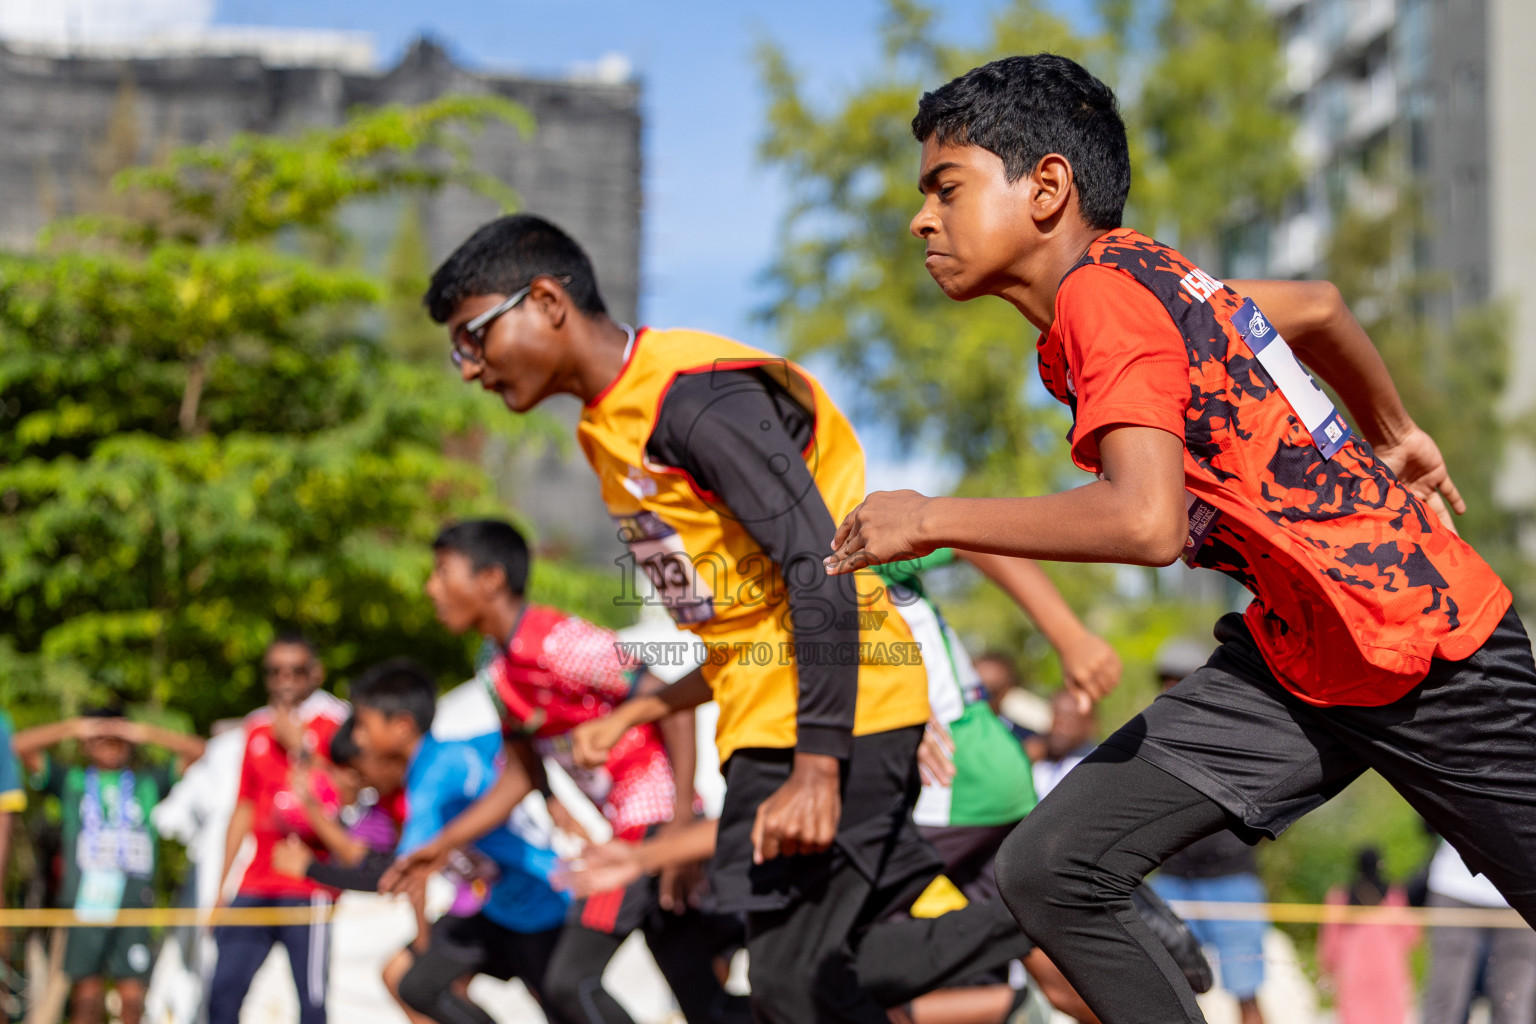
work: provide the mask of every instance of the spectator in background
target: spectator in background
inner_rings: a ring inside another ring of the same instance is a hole
[[[1041,800],[1079,763],[1097,747],[1098,724],[1096,711],[1081,709],[1076,695],[1066,690],[1060,690],[1052,698],[1050,704],[1052,715],[1050,728],[1038,747],[1038,753],[1027,744],[1033,760],[1033,776],[1036,793]]]
[[[13,816],[25,810],[27,802],[20,771],[12,746],[13,726],[8,714],[0,710],[0,909],[4,908],[4,884],[7,877],[12,833]]]
[[[232,907],[314,907],[316,923],[245,927],[225,927],[215,930],[218,955],[209,998],[209,1024],[238,1024],[241,1007],[255,975],[276,942],[285,945],[298,993],[300,1024],[325,1024],[329,931],[319,913],[330,903],[331,891],[307,879],[284,876],[272,865],[273,850],[289,835],[297,835],[320,854],[324,849],[306,820],[302,798],[293,791],[291,780],[295,768],[309,773],[326,754],[333,736],[348,714],[348,705],[320,689],[325,673],[312,644],[300,635],[281,635],[266,650],[262,667],[270,704],[246,717],[246,736],[237,803],[227,831],[223,875],[226,887],[247,835],[254,840],[254,854],[241,877]],[[330,811],[340,810],[333,796]]]
[[[150,816],[159,835],[185,845],[190,869],[179,894],[178,905],[210,909],[219,903],[226,835],[236,803],[246,737],[242,719],[225,719],[213,722],[203,756],[190,765]],[[190,926],[170,930],[165,937],[146,998],[146,1016],[153,1021],[173,1020],[186,1022],[202,1020],[206,994],[216,959],[216,945],[208,929]]]
[[[328,773],[336,788],[341,811],[334,816],[327,815],[321,796],[311,784],[301,790],[295,780],[308,822],[332,855],[328,863],[316,861],[311,846],[295,835],[290,835],[273,852],[274,869],[290,877],[310,879],[334,888],[376,892],[381,875],[392,864],[406,810],[404,788],[406,761],[365,754],[355,740],[356,718],[348,718],[338,729],[330,744]]]
[[[1536,1019],[1536,932],[1527,927],[1509,928],[1437,927],[1430,929],[1430,971],[1422,1009],[1422,1024],[1463,1024],[1468,1020],[1470,1006],[1479,986],[1490,1002],[1491,1024],[1532,1024]],[[1429,867],[1427,904],[1431,907],[1471,909],[1506,909],[1510,906],[1486,877],[1472,874],[1454,847],[1442,841]]]
[[[14,749],[36,781],[36,789],[59,800],[62,822],[63,877],[59,897],[61,907],[73,908],[82,919],[110,919],[119,909],[152,907],[157,838],[149,814],[171,787],[171,771],[133,766],[136,745],[159,745],[188,762],[201,756],[204,745],[201,739],[125,719],[121,706],[88,709],[83,716],[26,730],[15,736]],[[76,928],[68,937],[63,969],[72,981],[70,1020],[75,1024],[98,1024],[105,1020],[105,998],[109,982],[115,982],[121,1002],[122,1024],[137,1024],[142,1016],[146,983],[153,962],[149,930],[141,926]],[[79,741],[87,762],[82,765],[63,765],[46,756],[47,749],[69,740]]]
[[[992,710],[1022,744],[1038,737],[1038,733],[1022,724],[1010,719],[1003,708],[1009,694],[1021,688],[1021,681],[1016,663],[1012,657],[1002,651],[986,651],[972,660],[973,668],[985,691],[988,703]]]
[[[21,773],[12,748],[13,723],[7,713],[0,711],[0,911],[5,908],[5,890],[7,879],[14,817],[26,808],[26,796],[21,779]],[[0,929],[0,953],[8,957],[10,950],[10,934]],[[0,982],[0,996],[7,991]]]
[[[1263,903],[1267,899],[1251,846],[1230,829],[1202,838],[1166,860],[1149,883],[1163,899],[1211,902]],[[1264,979],[1263,939],[1269,923],[1262,920],[1212,920],[1193,917],[1188,925],[1203,946],[1214,950],[1222,986],[1238,1001],[1242,1024],[1264,1024],[1256,995]],[[1156,671],[1162,691],[1166,691],[1207,662],[1211,645],[1188,639],[1176,639],[1164,644],[1156,656]]]
[[[1394,921],[1388,911],[1383,920],[1324,922],[1319,930],[1318,959],[1320,967],[1332,979],[1339,1024],[1402,1024],[1407,1018],[1413,992],[1408,955],[1419,938],[1419,927],[1406,917]],[[1402,887],[1389,885],[1381,873],[1379,851],[1368,846],[1358,852],[1356,876],[1347,889],[1336,888],[1327,895],[1327,904],[1357,907],[1407,908],[1407,899]]]

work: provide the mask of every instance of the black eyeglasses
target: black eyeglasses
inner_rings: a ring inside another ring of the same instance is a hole
[[[450,357],[456,367],[462,367],[467,363],[478,365],[483,364],[485,332],[495,320],[518,305],[530,294],[532,286],[532,281],[497,305],[461,325],[452,335]],[[568,286],[571,280],[569,275],[554,278],[563,286]]]

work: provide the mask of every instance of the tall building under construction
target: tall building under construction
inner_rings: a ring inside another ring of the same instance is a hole
[[[609,308],[618,319],[634,322],[638,303],[641,218],[641,126],[639,85],[622,60],[609,60],[555,79],[473,70],[458,65],[440,44],[417,41],[392,68],[378,68],[369,37],[350,33],[204,27],[194,34],[72,45],[0,41],[0,243],[0,248],[23,251],[36,245],[40,230],[56,217],[97,210],[110,200],[110,178],[126,166],[152,162],[180,146],[221,142],[240,132],[287,134],[341,123],[354,108],[419,103],[450,94],[495,95],[515,101],[531,114],[536,127],[528,136],[498,121],[470,140],[475,168],[512,186],[524,209],[548,217],[572,233],[590,252]],[[565,454],[550,452],[496,460],[508,498],[537,523],[543,545],[601,562],[618,549],[589,472]],[[397,197],[350,211],[345,224],[374,258],[389,251],[407,216],[416,217],[433,265],[499,208],[484,196],[452,186],[418,200]],[[572,421],[576,411],[566,403],[555,414]]]

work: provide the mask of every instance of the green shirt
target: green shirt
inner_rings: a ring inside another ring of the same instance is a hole
[[[1036,805],[1029,757],[1007,726],[993,713],[967,654],[922,586],[921,572],[954,562],[954,550],[943,548],[917,559],[874,567],[889,586],[906,588],[912,594],[892,596],[921,647],[929,678],[929,696],[934,718],[948,728],[953,744],[954,779],[949,787],[925,787],[914,811],[914,820],[921,826],[992,826],[1017,822]]]
[[[62,766],[48,758],[36,782],[36,789],[59,799],[62,818],[62,842],[63,878],[59,896],[60,907],[75,906],[83,867],[95,866],[123,871],[126,876],[121,908],[153,907],[157,834],[150,819],[150,812],[168,792],[171,784],[170,773],[163,769],[128,769],[108,772],[80,765]],[[125,795],[125,783],[132,790]]]

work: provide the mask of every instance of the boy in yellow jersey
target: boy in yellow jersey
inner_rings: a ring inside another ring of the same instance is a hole
[[[851,426],[812,377],[792,364],[722,337],[687,330],[632,330],[607,316],[588,257],[561,229],[537,217],[518,214],[483,226],[437,270],[425,299],[433,318],[448,325],[459,369],[520,414],[554,394],[573,393],[584,403],[578,437],[629,552],[620,599],[638,603],[634,572],[644,570],[677,623],[709,646],[703,671],[665,691],[668,708],[718,701],[717,743],[728,786],[713,866],[713,891],[721,910],[746,913],[754,1006],[761,1019],[789,1024],[817,1021],[885,1024],[885,1013],[860,983],[851,964],[860,931],[884,914],[911,903],[939,876],[939,859],[917,833],[909,812],[919,784],[914,756],[929,712],[920,650],[874,574],[827,577],[820,563],[836,525],[864,496],[864,456]],[[912,944],[913,975],[940,975],[939,959],[995,934],[995,946],[1023,940],[984,903],[938,919],[958,934],[953,940]],[[653,702],[621,706],[615,715],[632,717]]]

